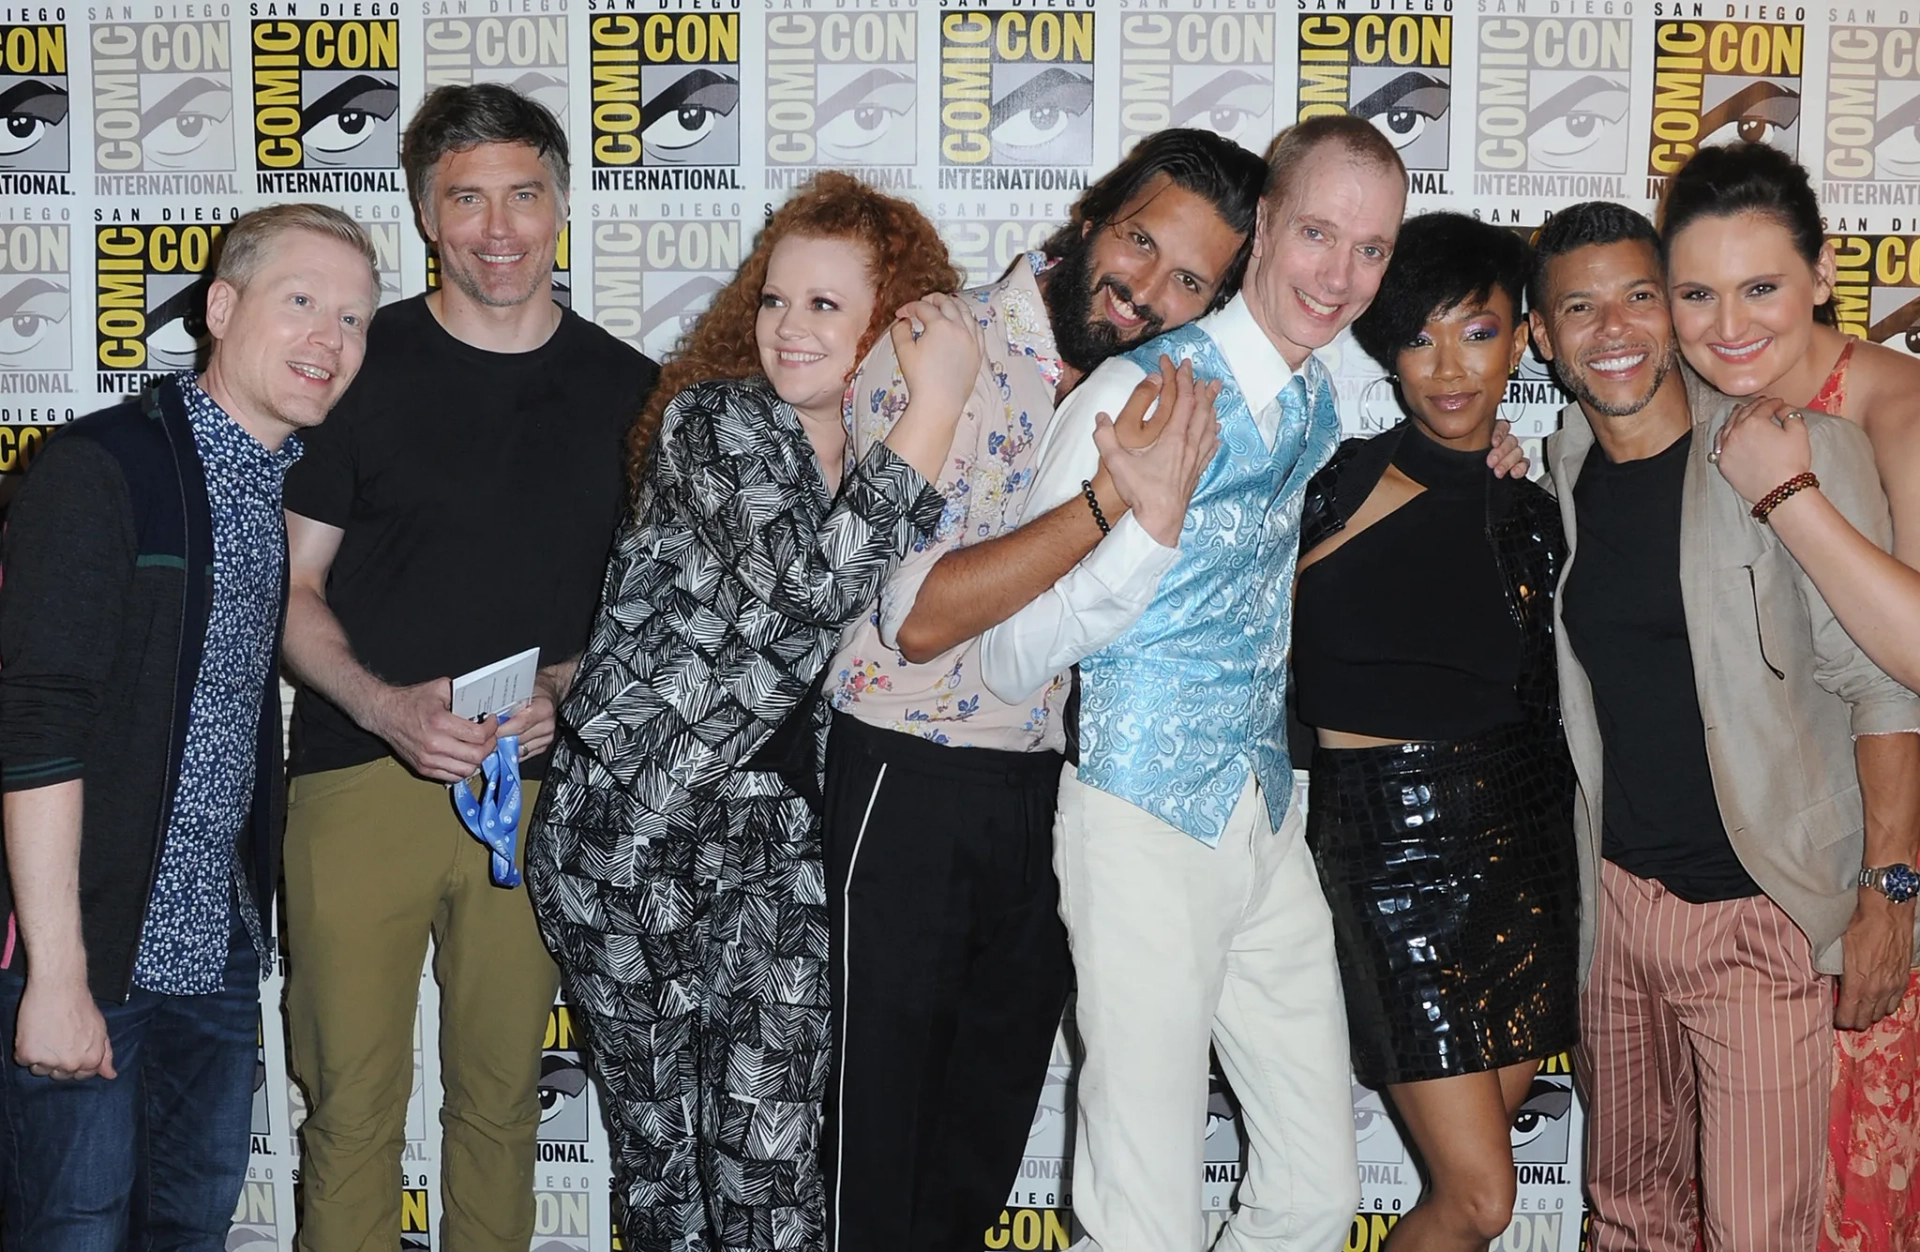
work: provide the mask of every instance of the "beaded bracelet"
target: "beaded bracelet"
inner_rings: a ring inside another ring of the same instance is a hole
[[[1751,516],[1762,524],[1767,523],[1771,512],[1787,499],[1803,490],[1820,486],[1817,478],[1812,472],[1803,472],[1787,480],[1769,492],[1751,507]]]
[[[1101,509],[1091,480],[1083,480],[1083,494],[1092,513],[1093,517],[1103,536],[1110,533],[1111,528]]]

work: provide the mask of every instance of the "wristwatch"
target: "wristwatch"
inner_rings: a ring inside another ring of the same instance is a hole
[[[1920,895],[1920,874],[1914,867],[1904,864],[1894,864],[1882,867],[1863,867],[1858,878],[1858,887],[1877,890],[1893,903],[1904,903]]]

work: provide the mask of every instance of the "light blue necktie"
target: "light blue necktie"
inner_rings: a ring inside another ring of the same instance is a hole
[[[1282,419],[1275,441],[1275,453],[1285,449],[1297,449],[1303,443],[1310,420],[1309,399],[1305,375],[1295,374],[1277,398],[1282,410]]]

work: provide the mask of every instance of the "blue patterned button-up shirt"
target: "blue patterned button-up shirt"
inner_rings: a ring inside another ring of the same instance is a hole
[[[200,669],[192,693],[179,778],[135,965],[134,982],[144,989],[170,994],[208,994],[221,989],[229,946],[230,908],[237,900],[244,923],[267,969],[265,937],[258,911],[241,869],[237,842],[251,811],[261,706],[274,651],[285,557],[282,483],[302,450],[297,435],[270,452],[222,410],[187,371],[171,380],[183,399],[205,476],[214,540],[213,594]]]

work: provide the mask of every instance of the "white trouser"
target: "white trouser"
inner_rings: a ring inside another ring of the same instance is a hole
[[[1086,1050],[1078,1081],[1078,1124],[1072,1168],[1072,1207],[1086,1233],[1074,1252],[1201,1252],[1207,1230],[1200,1204],[1210,1039],[1240,1104],[1248,1157],[1233,1216],[1213,1247],[1224,1252],[1335,1252],[1343,1246],[1359,1199],[1350,1089],[1348,1039],[1329,914],[1304,837],[1304,817],[1297,803],[1274,834],[1259,787],[1250,778],[1217,848],[1208,847],[1133,805],[1080,782],[1071,765],[1064,769],[1056,822],[1055,866],[1078,982],[1077,1022]]]

